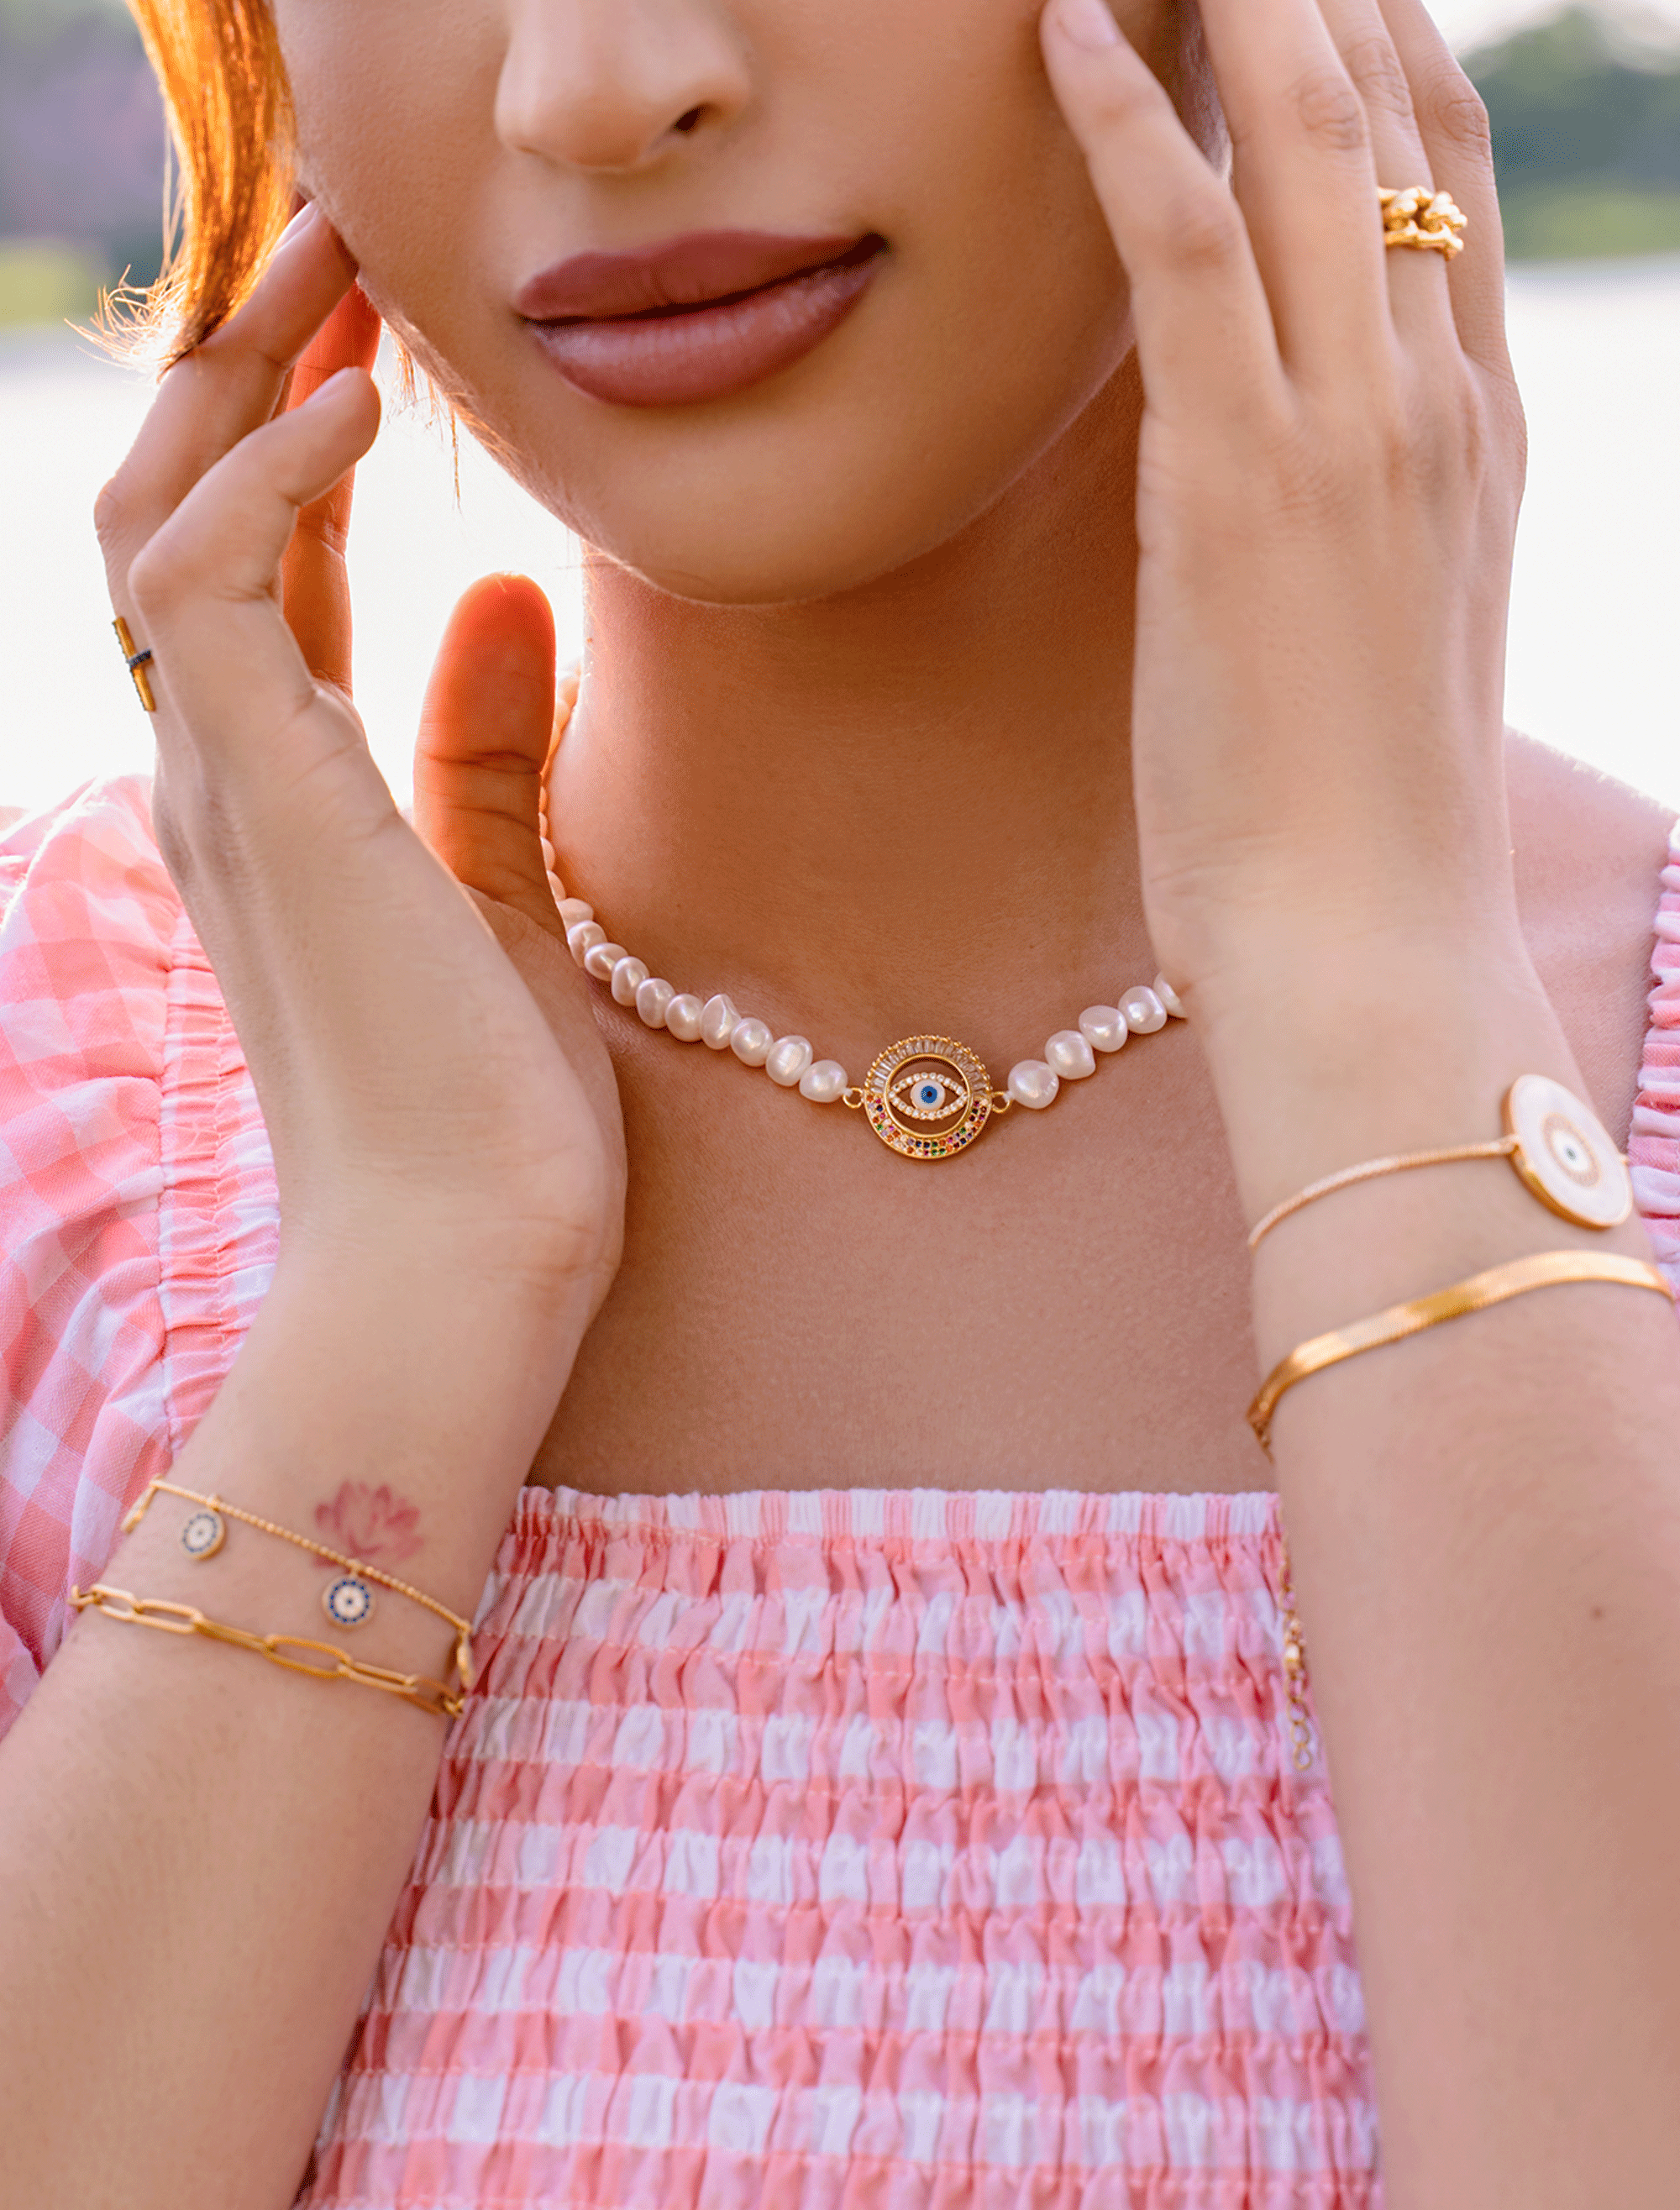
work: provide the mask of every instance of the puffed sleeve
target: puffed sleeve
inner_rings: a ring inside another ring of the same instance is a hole
[[[1662,1267],[1680,1293],[1680,824],[1676,825],[1662,878],[1652,962],[1654,986],[1649,997],[1650,1015],[1629,1146],[1629,1159],[1636,1201]]]
[[[63,806],[18,820],[0,838],[0,1349],[6,1393],[0,1435],[0,1735],[9,1728],[64,1634],[70,1585],[97,1579],[116,1543],[124,1508],[152,1475],[166,1469],[225,1374],[271,1274],[277,1228],[271,1158],[242,1056],[215,981],[156,848],[143,779],[126,777],[89,785]]]

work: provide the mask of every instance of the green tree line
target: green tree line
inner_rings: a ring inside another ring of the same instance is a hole
[[[1680,44],[1639,43],[1620,28],[1615,17],[1574,8],[1465,57],[1465,66],[1488,105],[1509,254],[1513,259],[1579,257],[1680,251]]]

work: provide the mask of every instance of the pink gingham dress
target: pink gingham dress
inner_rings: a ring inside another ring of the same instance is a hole
[[[1280,1668],[1278,1518],[1272,1496],[832,1492],[611,1500],[528,1489],[502,1545],[480,1615],[480,1683],[449,1738],[431,1814],[300,2201],[311,2210],[1360,2210],[1381,2204],[1371,2075],[1336,1823],[1322,1769],[1291,1770]],[[268,1283],[277,1239],[273,1168],[238,1041],[152,839],[142,782],[101,783],[0,839],[0,1321],[9,1383],[0,1475],[0,1730],[16,1714],[64,1633],[69,1585],[99,1576],[127,1501],[173,1457],[219,1385]],[[1680,842],[1662,879],[1649,1034],[1630,1152],[1639,1201],[1663,1262],[1680,1278]]]

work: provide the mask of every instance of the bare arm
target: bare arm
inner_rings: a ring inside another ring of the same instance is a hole
[[[1202,14],[1236,152],[1234,191],[1214,172],[1106,15],[1053,0],[1045,54],[1131,279],[1147,405],[1140,456],[1139,637],[1133,739],[1151,930],[1208,1050],[1250,1219],[1316,1178],[1374,1156],[1493,1137],[1506,1087],[1526,1071],[1583,1087],[1518,929],[1500,756],[1504,608],[1522,467],[1521,418],[1503,346],[1497,212],[1475,96],[1413,0],[1203,0]],[[1275,1460],[1351,1876],[1375,2057],[1389,2210],[1551,2210],[1667,2199],[1680,2155],[1680,1918],[1671,1902],[1680,1796],[1680,1332],[1666,1301],[1622,1287],[1550,1288],[1345,1362],[1290,1391],[1275,1421]],[[1497,1161],[1439,1168],[1345,1190],[1284,1222],[1260,1247],[1254,1278],[1257,1337],[1267,1368],[1304,1339],[1520,1255],[1582,1245],[1643,1253],[1636,1226],[1598,1236],[1555,1218]],[[1375,187],[1447,186],[1471,216],[1464,257],[1382,246]]]
[[[1629,1289],[1552,1287],[1328,1370],[1285,1396],[1274,1429],[1277,1468],[1349,1868],[1384,2129],[1384,2167],[1395,2208],[1661,2200],[1680,2154],[1680,1933],[1672,1908],[1672,1840],[1680,1809],[1680,1331],[1666,1301]],[[1550,1010],[1508,975],[1406,967],[1381,980],[1374,963],[1339,1001],[1329,972],[1311,969],[1315,1008],[1290,995],[1284,1014],[1300,1054],[1291,1073],[1228,1031],[1218,1057],[1254,1213],[1326,1166],[1485,1129],[1490,1103],[1519,1072],[1542,1070],[1581,1089]],[[1600,1237],[1549,1216],[1499,1162],[1438,1168],[1345,1191],[1284,1223],[1257,1253],[1254,1311],[1264,1364],[1325,1329],[1527,1253],[1586,1247],[1650,1257],[1637,1224]],[[1357,1073],[1343,1059],[1349,1035],[1362,1038]],[[1341,1042],[1314,1032],[1339,1008]],[[1384,1018],[1369,1017],[1374,981]]]
[[[431,851],[397,815],[351,712],[342,551],[352,466],[373,437],[378,402],[362,368],[272,420],[293,359],[331,316],[293,401],[341,362],[365,361],[377,334],[330,231],[311,216],[292,231],[251,306],[172,374],[100,516],[115,602],[156,656],[159,836],[237,1022],[274,1145],[284,1221],[277,1277],[230,1377],[178,1461],[174,1479],[311,1537],[349,1483],[393,1488],[414,1548],[384,1561],[360,1540],[332,1542],[471,1615],[516,1496],[618,1257],[624,1172],[615,1087],[545,879],[536,800],[554,716],[553,626],[534,588],[498,582],[468,595],[452,623],[428,703],[415,808]],[[442,1719],[362,1685],[312,1682],[199,1635],[182,1639],[86,1613],[0,1749],[0,2190],[4,2203],[281,2210],[293,2199],[425,1816],[445,1735]],[[335,1643],[378,1665],[444,1679],[453,1637],[438,1618],[388,1591],[353,1639],[322,1617],[323,1574],[310,1554],[233,1521],[219,1555],[194,1561],[178,1543],[188,1505],[162,1494],[106,1568],[107,1584],[251,1630]]]
[[[80,1621],[0,1751],[0,2100],[7,2201],[274,2207],[291,2202],[420,1833],[446,1724],[395,1698],[347,1683],[318,1685],[197,1637],[189,1643],[89,1615]],[[405,1289],[390,1259],[281,1271],[232,1374],[171,1477],[305,1531],[345,1481],[390,1480],[419,1512],[423,1544],[397,1570],[466,1615],[474,1610],[512,1497],[540,1439],[566,1357],[566,1324],[485,1259],[416,1249]],[[104,1576],[126,1591],[190,1603],[215,1618],[351,1646],[323,1622],[313,1560],[233,1522],[222,1555],[195,1564],[177,1539],[190,1507],[161,1495]],[[384,1595],[354,1654],[440,1679],[448,1672],[449,1630],[418,1608]]]

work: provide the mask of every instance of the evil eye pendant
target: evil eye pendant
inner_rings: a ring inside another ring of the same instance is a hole
[[[374,1608],[374,1594],[369,1584],[354,1574],[344,1574],[335,1579],[323,1593],[323,1607],[329,1619],[335,1625],[347,1629],[361,1626],[372,1616]]]
[[[950,1038],[922,1036],[903,1040],[877,1058],[857,1096],[869,1125],[882,1141],[902,1156],[923,1160],[942,1159],[961,1151],[981,1132],[994,1108],[986,1067],[967,1047]]]
[[[227,1527],[221,1514],[208,1507],[196,1511],[188,1518],[181,1531],[181,1546],[189,1556],[196,1560],[205,1560],[217,1555],[226,1540]]]

